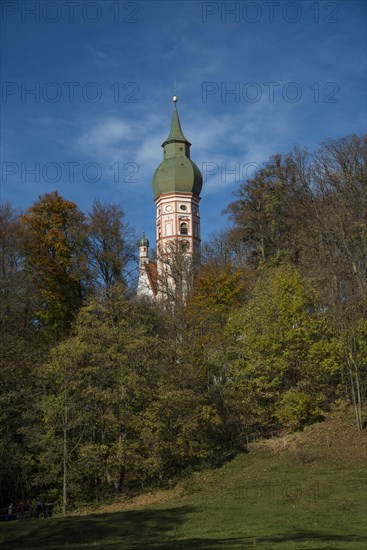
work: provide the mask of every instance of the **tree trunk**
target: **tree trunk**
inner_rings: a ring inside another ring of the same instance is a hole
[[[67,448],[67,429],[68,413],[66,404],[65,403],[64,414],[63,439],[63,516],[67,516],[67,477],[68,473],[67,466],[67,462],[68,458],[67,453],[68,449]],[[66,403],[66,391],[65,389],[64,397]]]
[[[63,516],[67,516],[67,440],[66,429],[64,429],[63,453]]]
[[[361,400],[361,396],[358,372],[356,368],[354,370],[350,360],[347,359],[348,366],[347,367],[350,379],[351,387],[352,398],[355,411],[356,419],[357,426],[360,431],[363,429],[362,414]]]

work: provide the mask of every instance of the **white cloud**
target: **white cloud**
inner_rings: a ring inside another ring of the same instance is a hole
[[[109,117],[105,120],[99,122],[77,139],[78,146],[86,153],[108,156],[110,153],[113,157],[115,152],[121,148],[123,141],[131,141],[134,134],[134,130],[132,124],[128,121],[123,120],[115,117]]]

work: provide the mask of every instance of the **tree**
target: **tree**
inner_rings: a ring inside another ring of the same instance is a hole
[[[132,231],[129,226],[124,220],[124,212],[119,206],[110,204],[103,204],[99,200],[95,200],[88,218],[88,245],[89,259],[92,276],[95,286],[108,286],[112,284],[126,282],[126,280],[131,278],[133,272],[136,267],[134,262],[136,253],[133,245],[127,241],[132,238]]]
[[[234,228],[232,232],[232,240],[244,242],[254,265],[267,261],[280,253],[284,253],[293,261],[297,261],[300,251],[300,242],[297,236],[303,227],[298,220],[302,214],[303,204],[307,199],[307,190],[304,185],[304,174],[307,154],[296,148],[293,153],[283,156],[279,154],[272,156],[265,166],[259,169],[252,178],[242,184],[236,194],[237,199],[229,205],[226,211],[234,223]]]
[[[222,423],[220,416],[214,405],[208,403],[206,396],[189,387],[174,387],[166,381],[165,386],[161,385],[157,397],[144,412],[142,418],[141,434],[150,474],[161,481],[168,480],[180,470],[188,466],[213,457],[213,435]],[[180,369],[182,378],[185,371],[177,364],[175,368]]]
[[[10,332],[16,335],[24,335],[31,327],[31,322],[34,312],[38,305],[34,284],[24,268],[24,259],[21,252],[22,247],[21,234],[19,224],[19,213],[15,211],[9,203],[0,206],[0,254],[1,276],[0,282],[1,302],[1,313],[2,333],[6,332]]]
[[[224,329],[232,309],[238,307],[244,303],[251,287],[253,274],[252,270],[234,268],[228,262],[223,265],[219,262],[212,261],[204,264],[194,283],[192,291],[187,300],[187,305],[181,320],[180,335],[177,348],[177,358],[178,364],[185,374],[186,380],[185,389],[189,389],[199,396],[199,402],[203,406],[208,407],[211,412],[205,432],[212,447],[218,449],[226,445],[231,436],[231,429],[222,393]]]
[[[282,265],[276,268],[264,269],[256,285],[252,298],[245,306],[232,315],[227,327],[228,343],[228,370],[227,375],[228,387],[240,404],[242,421],[248,429],[268,429],[284,426],[298,428],[318,418],[322,417],[338,394],[338,385],[341,380],[341,344],[333,333],[325,317],[317,308],[317,301],[312,290],[305,285],[296,269],[290,265]]]
[[[37,384],[37,371],[45,356],[47,348],[32,320],[39,305],[35,285],[24,268],[24,262],[21,252],[21,234],[19,228],[19,213],[14,210],[8,202],[0,208],[0,264],[1,268],[0,289],[1,298],[0,303],[0,411],[0,506],[9,505],[9,499],[24,498],[32,489],[36,464],[36,458],[28,446],[29,439],[37,433],[37,398],[39,394]]]
[[[251,256],[252,254],[245,242],[236,239],[233,231],[230,227],[229,229],[223,229],[215,233],[210,236],[210,241],[203,243],[202,247],[201,260],[204,265],[208,263],[217,265],[218,266],[224,266],[229,263],[236,268],[247,268],[251,262]]]
[[[86,294],[87,283],[86,229],[84,216],[77,208],[74,202],[65,200],[56,192],[43,195],[20,219],[20,223],[23,234],[23,248],[26,268],[37,286],[41,302],[40,308],[36,313],[34,321],[39,323],[53,336],[68,333],[77,312],[83,303]]]
[[[229,262],[222,266],[209,262],[203,266],[202,270],[195,282],[192,292],[187,301],[187,315],[190,337],[201,335],[202,340],[202,344],[213,343],[220,336],[229,314],[232,309],[239,306],[244,300],[246,292],[251,284],[252,270],[233,269]]]
[[[95,500],[121,492],[126,483],[135,486],[150,477],[141,434],[141,419],[144,411],[156,397],[156,390],[170,347],[159,319],[159,313],[147,303],[142,304],[138,301],[126,302],[123,296],[122,287],[116,284],[100,292],[80,311],[73,335],[57,346],[43,369],[44,395],[41,404],[45,437],[43,442],[42,459],[44,475],[50,488],[59,499],[62,495],[64,513],[76,503]],[[55,465],[50,472],[49,464]]]
[[[363,325],[367,315],[367,147],[367,137],[354,135],[336,140],[327,140],[316,153],[311,174],[313,198],[306,228],[310,245],[304,249],[303,270],[318,288],[321,300],[330,320],[342,341],[344,346],[345,382],[355,407],[357,423],[360,430],[363,426],[362,409],[365,398],[367,383],[366,360],[361,353]]]
[[[158,249],[156,261],[157,265],[157,287],[160,300],[162,305],[168,310],[173,312],[175,317],[181,321],[187,298],[192,290],[194,280],[200,269],[200,258],[198,254],[187,254],[185,244],[178,240],[171,240],[166,242],[163,249]]]
[[[340,139],[326,140],[312,156],[297,148],[291,153],[284,156],[276,155],[248,181],[242,184],[237,194],[238,199],[229,205],[228,211],[234,223],[232,238],[235,242],[243,241],[248,251],[248,261],[253,261],[256,266],[262,264],[275,265],[286,258],[295,264],[303,275],[318,292],[319,309],[324,311],[333,329],[344,346],[344,382],[349,396],[355,405],[358,428],[363,426],[362,412],[367,378],[365,363],[361,358],[359,341],[363,322],[367,314],[367,171],[366,136],[351,135]]]

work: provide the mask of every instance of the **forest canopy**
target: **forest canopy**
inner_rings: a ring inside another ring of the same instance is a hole
[[[0,479],[1,507],[16,499],[30,500],[41,495],[66,512],[76,506],[93,503],[155,485],[167,485],[183,470],[205,464],[216,464],[244,448],[246,437],[301,429],[324,416],[340,401],[349,401],[354,405],[357,429],[362,429],[366,420],[367,347],[367,137],[354,135],[326,141],[312,154],[298,147],[286,154],[275,154],[241,185],[225,211],[231,222],[229,229],[213,236],[210,252],[200,257],[188,294],[175,307],[136,297],[137,243],[120,206],[95,201],[90,212],[82,213],[76,204],[54,191],[43,195],[23,213],[6,203],[0,208],[1,276]]]

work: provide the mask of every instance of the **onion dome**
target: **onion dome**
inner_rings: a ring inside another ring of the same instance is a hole
[[[142,247],[142,246],[149,247],[149,240],[146,238],[145,233],[144,231],[142,235],[142,236],[139,241],[139,246]]]
[[[190,158],[190,144],[183,134],[176,105],[177,97],[174,97],[174,108],[170,132],[162,146],[164,150],[164,157],[162,162],[158,167],[154,174],[152,184],[154,195],[157,196],[164,193],[178,192],[192,193],[198,197],[202,188],[202,176],[200,171],[196,164]]]

